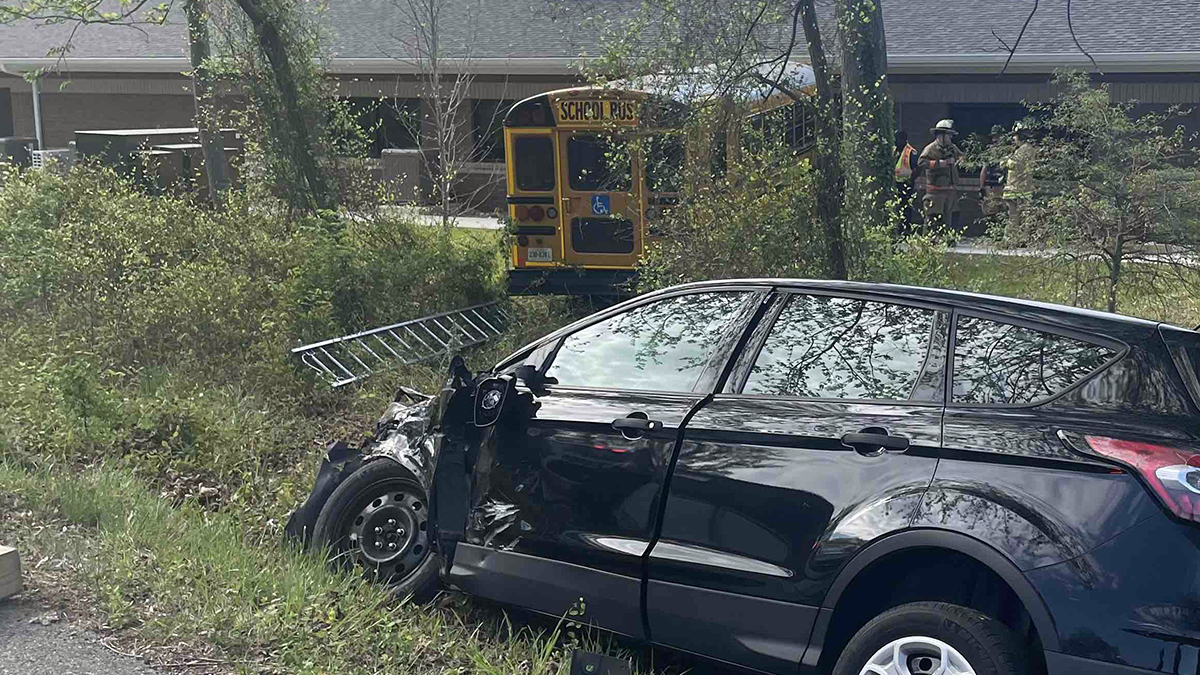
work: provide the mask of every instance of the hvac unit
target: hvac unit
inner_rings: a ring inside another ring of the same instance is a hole
[[[37,169],[42,169],[53,168],[64,171],[68,169],[75,163],[76,157],[76,151],[72,148],[66,148],[64,149],[38,150],[32,151],[32,168]]]

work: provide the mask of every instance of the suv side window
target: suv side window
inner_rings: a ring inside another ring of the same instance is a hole
[[[942,402],[944,387],[944,367],[949,321],[947,312],[858,299],[796,294],[788,299],[757,357],[742,393],[791,397]]]
[[[738,310],[751,294],[747,292],[726,291],[675,296],[642,305],[584,328],[565,338],[547,374],[557,379],[559,385],[595,388],[691,392],[722,335],[739,314]]]
[[[952,402],[966,404],[1030,404],[1049,398],[1074,385],[1115,356],[1117,352],[1111,348],[1064,336],[982,318],[960,315],[956,326]]]

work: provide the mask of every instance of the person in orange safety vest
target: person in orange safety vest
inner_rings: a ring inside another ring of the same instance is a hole
[[[902,227],[907,231],[916,221],[914,205],[917,151],[908,141],[908,133],[900,129],[895,135],[895,153],[897,158],[894,170],[894,179],[896,183],[897,193],[901,200]]]

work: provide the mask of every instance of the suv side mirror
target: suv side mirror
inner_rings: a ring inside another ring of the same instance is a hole
[[[534,366],[530,365],[521,365],[515,371],[515,376],[522,382],[537,396],[546,396],[549,392],[544,386],[548,384],[558,384],[557,379],[552,377],[547,377]]]

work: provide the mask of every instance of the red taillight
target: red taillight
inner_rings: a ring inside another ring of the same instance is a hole
[[[1102,456],[1116,461],[1139,473],[1167,508],[1182,519],[1200,522],[1200,453],[1175,447],[1096,436],[1084,436],[1093,451]]]
[[[544,209],[540,206],[534,206],[529,209],[529,217],[532,221],[536,222],[540,222],[544,218],[545,214]]]
[[[524,220],[528,219],[529,215],[529,207],[522,205],[518,205],[515,209],[516,216],[517,220]]]

